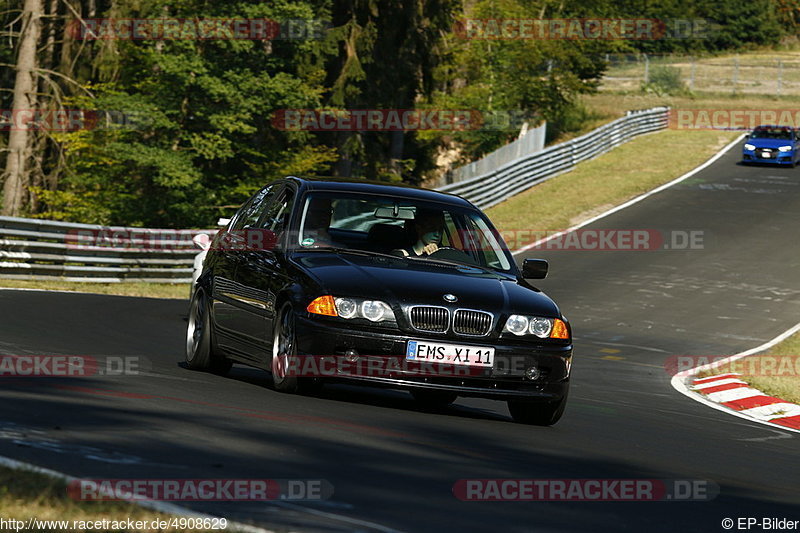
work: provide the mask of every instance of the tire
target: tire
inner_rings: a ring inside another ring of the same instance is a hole
[[[297,361],[297,355],[295,321],[295,316],[291,305],[288,301],[282,307],[278,315],[278,320],[274,327],[271,364],[270,364],[273,386],[278,391],[292,394],[296,393],[309,394],[319,391],[323,385],[323,381],[319,378],[303,378],[286,374],[286,370],[292,368],[299,368]]]
[[[190,303],[190,307],[187,330],[185,360],[188,367],[193,370],[209,371],[218,374],[226,374],[232,366],[231,362],[215,352],[212,340],[212,332],[209,301],[204,290],[199,288],[194,293]]]
[[[524,424],[542,426],[549,426],[553,425],[559,421],[563,414],[567,403],[567,394],[565,394],[560,401],[548,402],[508,401],[508,406],[511,416],[515,422]]]
[[[450,405],[456,400],[458,396],[456,393],[444,391],[436,391],[421,389],[411,390],[411,394],[417,402],[423,405],[433,407],[444,407]]]

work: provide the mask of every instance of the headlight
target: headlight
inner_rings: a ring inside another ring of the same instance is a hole
[[[511,315],[506,323],[505,330],[512,333],[516,335],[524,335],[528,329],[529,321],[527,317],[520,315]]]
[[[568,327],[562,319],[556,319],[519,315],[511,315],[507,320],[503,331],[511,333],[518,336],[531,335],[541,338],[570,339]]]
[[[394,314],[390,306],[382,301],[361,299],[346,297],[334,297],[330,295],[324,295],[313,300],[307,307],[307,312],[321,315],[338,317],[344,319],[363,318],[375,322],[394,322],[395,318]]]
[[[335,304],[338,315],[343,318],[348,319],[354,317],[358,311],[358,307],[357,303],[353,300],[348,298],[335,298]]]
[[[552,320],[544,318],[538,318],[538,317],[531,320],[530,323],[529,332],[535,335],[540,338],[547,338],[551,332],[552,326]]]
[[[756,149],[756,146],[752,144],[747,143],[744,145],[744,149],[750,151],[752,151]]]
[[[383,321],[388,316],[392,316],[393,319],[391,308],[385,303],[381,301],[368,301],[363,302],[360,307],[361,311],[361,315],[371,321],[376,322]]]
[[[783,146],[779,147],[779,149],[780,152],[787,152],[791,151],[793,147],[791,146]]]

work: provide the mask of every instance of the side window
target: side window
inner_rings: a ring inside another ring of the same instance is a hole
[[[294,192],[291,188],[287,187],[275,195],[275,201],[271,202],[266,208],[258,221],[257,227],[270,230],[276,234],[283,232],[288,224],[291,213],[294,200]]]
[[[230,231],[238,231],[250,226],[254,226],[262,213],[263,209],[275,195],[279,188],[273,185],[264,188],[257,192],[236,214],[230,226]]]

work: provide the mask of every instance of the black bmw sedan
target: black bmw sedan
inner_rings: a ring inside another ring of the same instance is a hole
[[[460,197],[418,188],[361,181],[288,177],[264,187],[245,203],[213,240],[191,300],[185,359],[189,368],[224,373],[235,362],[269,370],[276,390],[297,393],[339,380],[408,390],[420,403],[447,405],[463,395],[506,400],[513,419],[522,423],[552,425],[561,418],[567,401],[572,355],[571,328],[555,302],[525,280],[546,277],[547,262],[528,258],[519,270],[498,232],[480,210]]]

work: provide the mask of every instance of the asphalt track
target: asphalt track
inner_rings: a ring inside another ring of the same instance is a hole
[[[86,478],[272,478],[325,479],[335,487],[333,499],[312,503],[213,503],[188,506],[277,529],[342,531],[391,529],[406,531],[722,531],[722,518],[765,517],[800,519],[800,458],[798,435],[726,415],[688,399],[671,388],[665,363],[670,356],[730,354],[761,344],[797,323],[800,315],[800,253],[796,231],[800,224],[800,169],[738,166],[736,148],[692,178],[583,228],[703,231],[702,250],[612,251],[532,250],[523,256],[549,258],[552,274],[538,285],[556,299],[574,326],[576,353],[570,402],[562,422],[548,429],[511,423],[504,403],[466,398],[441,411],[419,409],[406,393],[335,385],[315,397],[288,396],[271,390],[265,373],[237,366],[228,377],[192,372],[181,366],[187,302],[59,293],[0,291],[0,353],[5,354],[75,354],[97,356],[139,356],[152,367],[141,375],[121,377],[5,379],[1,382],[0,454]],[[590,478],[703,479],[719,484],[721,493],[709,502],[461,502],[452,495],[453,483],[464,478]]]

